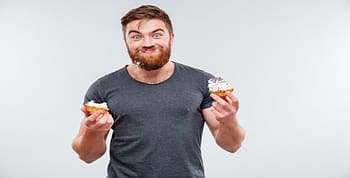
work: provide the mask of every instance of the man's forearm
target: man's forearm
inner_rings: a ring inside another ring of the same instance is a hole
[[[106,149],[106,145],[105,141],[106,139],[107,133],[97,132],[91,132],[87,130],[88,129],[82,127],[77,137],[73,140],[72,147],[74,150],[79,156],[79,158],[87,163],[91,163],[99,158],[105,153]]]
[[[239,125],[235,117],[233,120],[227,123],[220,123],[220,126],[218,131],[215,136],[216,143],[221,147],[227,151],[231,152],[232,153],[238,150],[239,149],[244,138],[244,132],[242,128]]]

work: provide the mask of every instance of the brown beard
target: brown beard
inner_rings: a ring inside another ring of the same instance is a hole
[[[130,51],[129,47],[128,46],[128,51],[129,55],[132,60],[133,63],[137,65],[139,67],[148,71],[155,70],[160,68],[164,66],[169,60],[171,52],[171,45],[169,41],[168,47],[164,47],[157,45],[152,46],[148,47],[144,47],[138,48],[134,51]],[[143,51],[148,49],[156,50],[158,49],[159,50],[159,54],[152,55],[148,55],[146,56],[139,52]]]

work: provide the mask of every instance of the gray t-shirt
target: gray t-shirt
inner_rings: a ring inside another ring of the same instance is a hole
[[[175,70],[172,76],[165,81],[158,84],[147,84],[134,80],[128,73],[125,67],[107,75],[99,79],[91,85],[86,94],[84,102],[92,100],[96,102],[107,102],[115,122],[112,127],[113,132],[110,144],[110,161],[108,167],[108,178],[205,178],[201,152],[201,143],[204,121],[202,114],[202,109],[207,108],[211,106],[212,100],[208,93],[207,80],[213,76],[209,73],[179,63],[175,63]]]

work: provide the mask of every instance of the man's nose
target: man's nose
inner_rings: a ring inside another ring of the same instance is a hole
[[[153,46],[153,40],[149,37],[144,37],[143,44],[141,44],[145,47],[148,47]]]

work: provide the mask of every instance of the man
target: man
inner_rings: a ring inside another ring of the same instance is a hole
[[[201,154],[201,140],[204,123],[206,123],[213,135],[217,144],[223,149],[233,153],[239,148],[244,138],[244,132],[239,125],[236,114],[239,106],[238,100],[232,93],[228,92],[226,97],[222,98],[208,92],[207,80],[214,76],[206,72],[170,60],[170,56],[174,35],[171,22],[167,14],[156,6],[144,5],[130,11],[121,19],[124,40],[132,62],[123,68],[102,77],[92,84],[85,95],[84,103],[93,100],[99,103],[106,102],[110,108],[109,113],[96,112],[91,115],[85,108],[81,108],[85,115],[78,134],[73,140],[72,147],[83,161],[90,163],[102,156],[106,150],[106,138],[111,128],[113,131],[110,144],[110,161],[108,167],[108,178],[129,178],[133,177],[150,178],[205,178]]]

